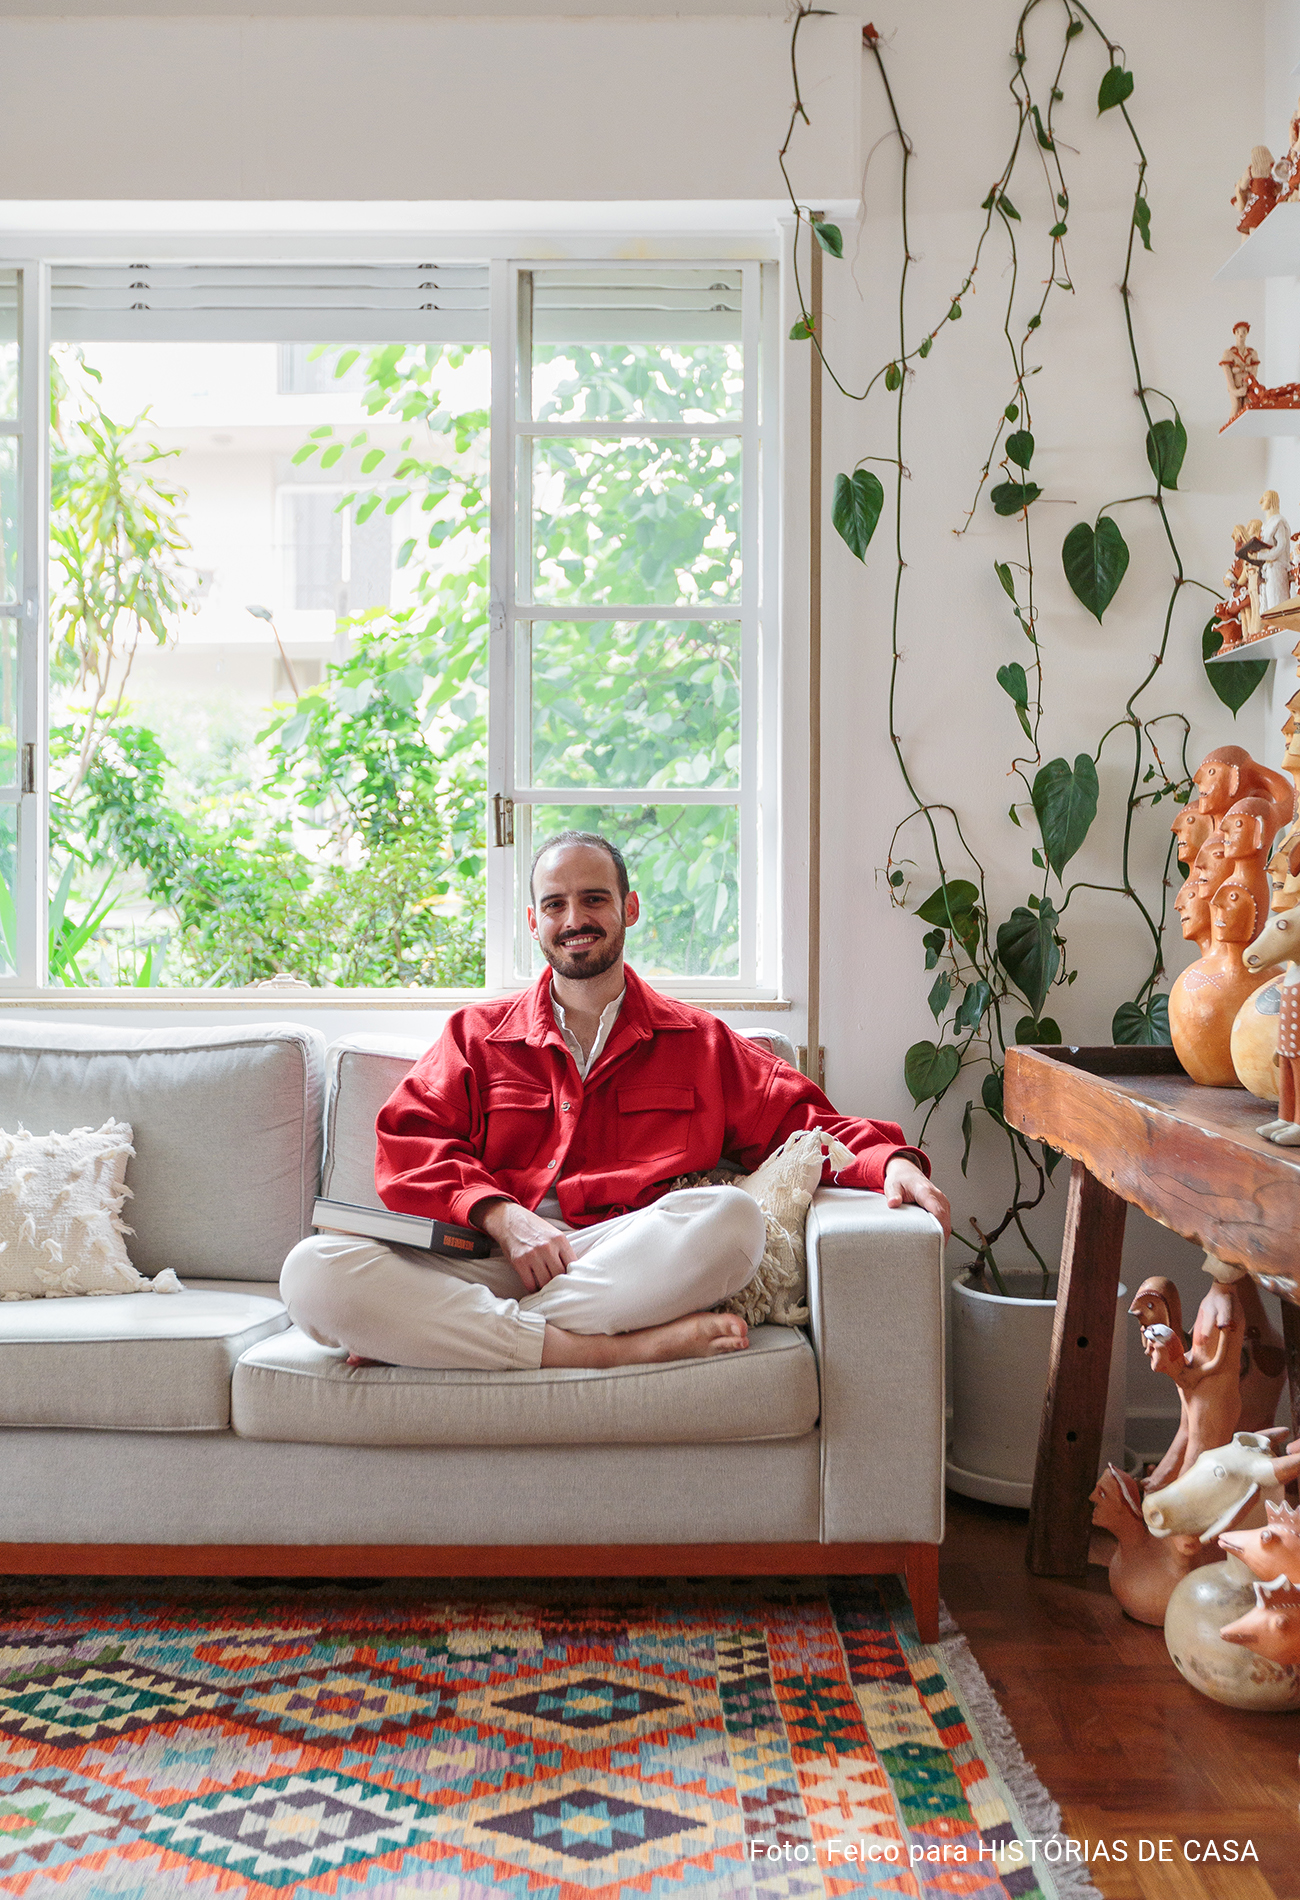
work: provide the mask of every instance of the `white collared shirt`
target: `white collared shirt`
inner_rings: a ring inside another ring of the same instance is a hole
[[[589,1053],[585,1057],[579,1040],[567,1024],[565,1011],[552,989],[550,993],[554,1017],[563,1039],[573,1057],[580,1076],[584,1080],[606,1045],[624,1001],[626,993],[625,989],[607,1005],[600,1017],[597,1033]]]

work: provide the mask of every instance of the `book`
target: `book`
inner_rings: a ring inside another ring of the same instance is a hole
[[[314,1205],[312,1223],[314,1227],[373,1237],[396,1245],[413,1246],[456,1257],[485,1258],[493,1248],[489,1237],[479,1230],[429,1218],[408,1215],[385,1209],[317,1197]]]

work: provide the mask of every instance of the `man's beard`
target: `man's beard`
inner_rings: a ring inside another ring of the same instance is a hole
[[[569,980],[581,980],[602,975],[612,967],[622,953],[626,931],[620,927],[615,936],[607,935],[576,957],[565,956],[565,945],[557,944],[552,947],[542,944],[543,955],[556,973]]]

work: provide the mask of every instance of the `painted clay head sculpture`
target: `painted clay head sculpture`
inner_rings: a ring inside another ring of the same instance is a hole
[[[1220,820],[1219,831],[1223,839],[1225,857],[1232,867],[1227,881],[1249,890],[1255,899],[1261,918],[1270,901],[1270,886],[1265,865],[1276,830],[1276,813],[1271,801],[1256,797],[1246,797],[1237,801]]]
[[[1234,1021],[1245,999],[1276,973],[1272,968],[1254,972],[1243,964],[1242,950],[1251,942],[1264,918],[1266,901],[1228,878],[1210,899],[1211,943],[1208,952],[1178,976],[1170,992],[1169,1015],[1171,1039],[1183,1067],[1193,1080],[1207,1086],[1235,1087],[1238,1081],[1230,1050]]]
[[[1207,903],[1231,873],[1234,866],[1227,856],[1222,836],[1216,829],[1197,852],[1188,881],[1200,886],[1200,894]]]
[[[1240,799],[1259,796],[1273,804],[1276,812],[1276,829],[1291,822],[1295,816],[1296,786],[1283,774],[1260,764],[1243,748],[1226,745],[1205,756],[1193,778],[1198,790],[1198,809],[1218,821]]]
[[[1199,879],[1187,877],[1174,901],[1174,906],[1179,915],[1184,939],[1196,943],[1202,956],[1208,951],[1211,943],[1209,897],[1203,892]]]
[[[1177,856],[1180,862],[1190,866],[1195,860],[1197,853],[1212,834],[1215,828],[1213,819],[1193,806],[1181,808],[1169,828],[1178,838]]]

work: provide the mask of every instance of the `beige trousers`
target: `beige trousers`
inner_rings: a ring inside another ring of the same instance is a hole
[[[478,1260],[454,1260],[357,1236],[323,1233],[301,1241],[287,1257],[280,1280],[282,1298],[294,1323],[317,1343],[393,1364],[432,1369],[534,1370],[540,1365],[546,1323],[581,1334],[615,1334],[653,1326],[713,1307],[743,1289],[764,1256],[765,1220],[755,1200],[736,1187],[714,1186],[673,1191],[649,1208],[582,1229],[567,1230],[575,1257],[566,1271],[537,1292],[528,1292],[514,1270],[497,1254]]]

